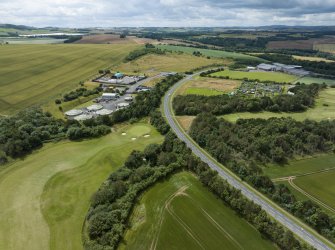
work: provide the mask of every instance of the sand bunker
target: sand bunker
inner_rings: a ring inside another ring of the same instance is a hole
[[[144,135],[145,138],[150,137],[150,136],[151,135],[148,134]]]
[[[123,136],[127,134],[125,133],[124,131],[122,134]]]
[[[135,137],[131,138],[132,141],[133,139],[133,141],[137,139],[138,138],[133,138]]]

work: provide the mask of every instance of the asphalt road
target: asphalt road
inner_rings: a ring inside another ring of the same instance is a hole
[[[230,173],[222,168],[209,157],[200,150],[197,146],[195,142],[190,139],[186,136],[184,131],[178,126],[176,122],[173,118],[174,115],[170,109],[170,105],[172,101],[173,95],[176,89],[180,87],[184,83],[189,80],[194,76],[201,73],[190,75],[180,81],[173,86],[167,93],[164,97],[163,105],[164,113],[169,124],[172,129],[178,137],[180,139],[186,143],[187,145],[193,152],[196,155],[204,162],[208,164],[210,168],[218,172],[220,176],[227,180],[229,184],[238,189],[241,190],[242,194],[254,202],[259,205],[270,215],[287,228],[300,237],[315,248],[317,249],[324,250],[333,249],[312,234],[305,230],[298,224],[255,192],[248,188],[244,183],[240,181]]]

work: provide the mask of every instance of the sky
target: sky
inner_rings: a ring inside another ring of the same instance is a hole
[[[218,27],[235,26],[293,25],[335,25],[335,0],[211,0],[98,0],[0,0],[0,23],[6,23],[27,25],[39,27],[53,26],[62,27],[173,27],[205,27],[214,26]]]

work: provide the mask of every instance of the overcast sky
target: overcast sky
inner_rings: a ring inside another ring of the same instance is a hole
[[[85,27],[156,26],[248,26],[275,25],[335,25],[335,0],[212,0],[100,0],[0,0],[0,23],[6,23],[30,25],[40,27],[50,26],[69,27]]]

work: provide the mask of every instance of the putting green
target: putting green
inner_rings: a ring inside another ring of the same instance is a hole
[[[143,123],[128,126],[121,129],[128,134],[121,137],[121,130],[101,138],[79,142],[72,142],[66,141],[48,144],[23,160],[19,160],[0,171],[0,188],[1,192],[0,201],[0,249],[26,249],[82,249],[81,236],[82,225],[88,209],[91,195],[95,192],[112,171],[121,166],[125,159],[133,149],[141,150],[150,143],[160,143],[163,139],[154,128]],[[141,137],[132,143],[129,131],[142,131],[145,127],[151,136],[147,138]]]

